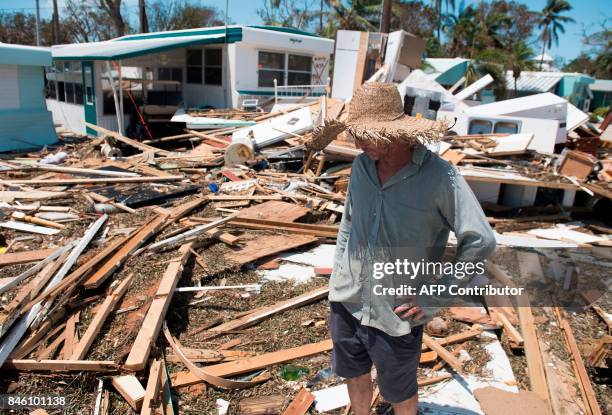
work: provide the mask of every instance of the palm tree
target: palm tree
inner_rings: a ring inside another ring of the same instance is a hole
[[[541,70],[545,53],[547,46],[550,50],[553,40],[557,46],[558,45],[559,39],[559,32],[565,33],[564,23],[576,22],[573,18],[561,15],[563,13],[572,10],[572,7],[567,0],[548,0],[546,5],[540,14],[540,17],[538,25],[542,30],[541,38],[543,42],[543,46],[539,69]]]
[[[520,76],[522,71],[535,69],[535,64],[533,60],[534,53],[532,49],[523,42],[517,42],[513,47],[508,56],[510,71],[511,69],[514,82],[514,95],[516,98],[518,94],[517,87],[517,81]]]
[[[378,0],[354,0],[346,2],[339,0],[329,0],[331,11],[326,27],[323,32],[324,36],[334,38],[336,31],[341,29],[348,30],[377,31],[377,24],[381,9],[381,2]]]
[[[442,0],[432,0],[432,3],[437,15],[438,20],[437,31],[437,38],[439,45],[441,41],[441,33],[443,17],[442,10]],[[450,9],[455,10],[455,0],[445,0],[446,10],[446,15],[450,15]]]

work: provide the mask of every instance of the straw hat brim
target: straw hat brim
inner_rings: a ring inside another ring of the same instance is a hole
[[[344,126],[347,131],[357,139],[365,140],[374,142],[383,141],[398,141],[410,143],[420,142],[425,143],[439,141],[441,137],[446,130],[446,123],[439,121],[435,121],[424,118],[419,118],[405,115],[391,121],[363,120],[344,121]]]

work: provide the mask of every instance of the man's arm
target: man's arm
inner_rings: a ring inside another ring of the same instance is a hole
[[[349,189],[346,196],[344,210],[341,221],[337,237],[333,270],[334,273],[338,271],[340,268],[345,249],[348,241],[351,224],[351,215],[352,205],[350,191]]]
[[[494,250],[496,243],[494,234],[479,203],[468,184],[455,167],[450,167],[446,194],[441,198],[440,209],[457,238],[457,249],[456,262],[476,262],[485,260]]]

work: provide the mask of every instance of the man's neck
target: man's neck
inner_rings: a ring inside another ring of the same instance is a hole
[[[386,155],[386,156],[380,159],[376,162],[377,170],[381,186],[396,173],[411,162],[414,150],[413,146],[401,143],[395,143],[390,145],[389,150]]]

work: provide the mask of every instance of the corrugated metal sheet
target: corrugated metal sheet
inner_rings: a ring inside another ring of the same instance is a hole
[[[520,77],[517,80],[517,90],[520,91],[543,92],[548,92],[556,86],[565,74],[564,73],[548,72],[522,72]],[[514,79],[512,75],[512,71],[507,71],[506,76],[506,88],[510,90],[514,90]]]

